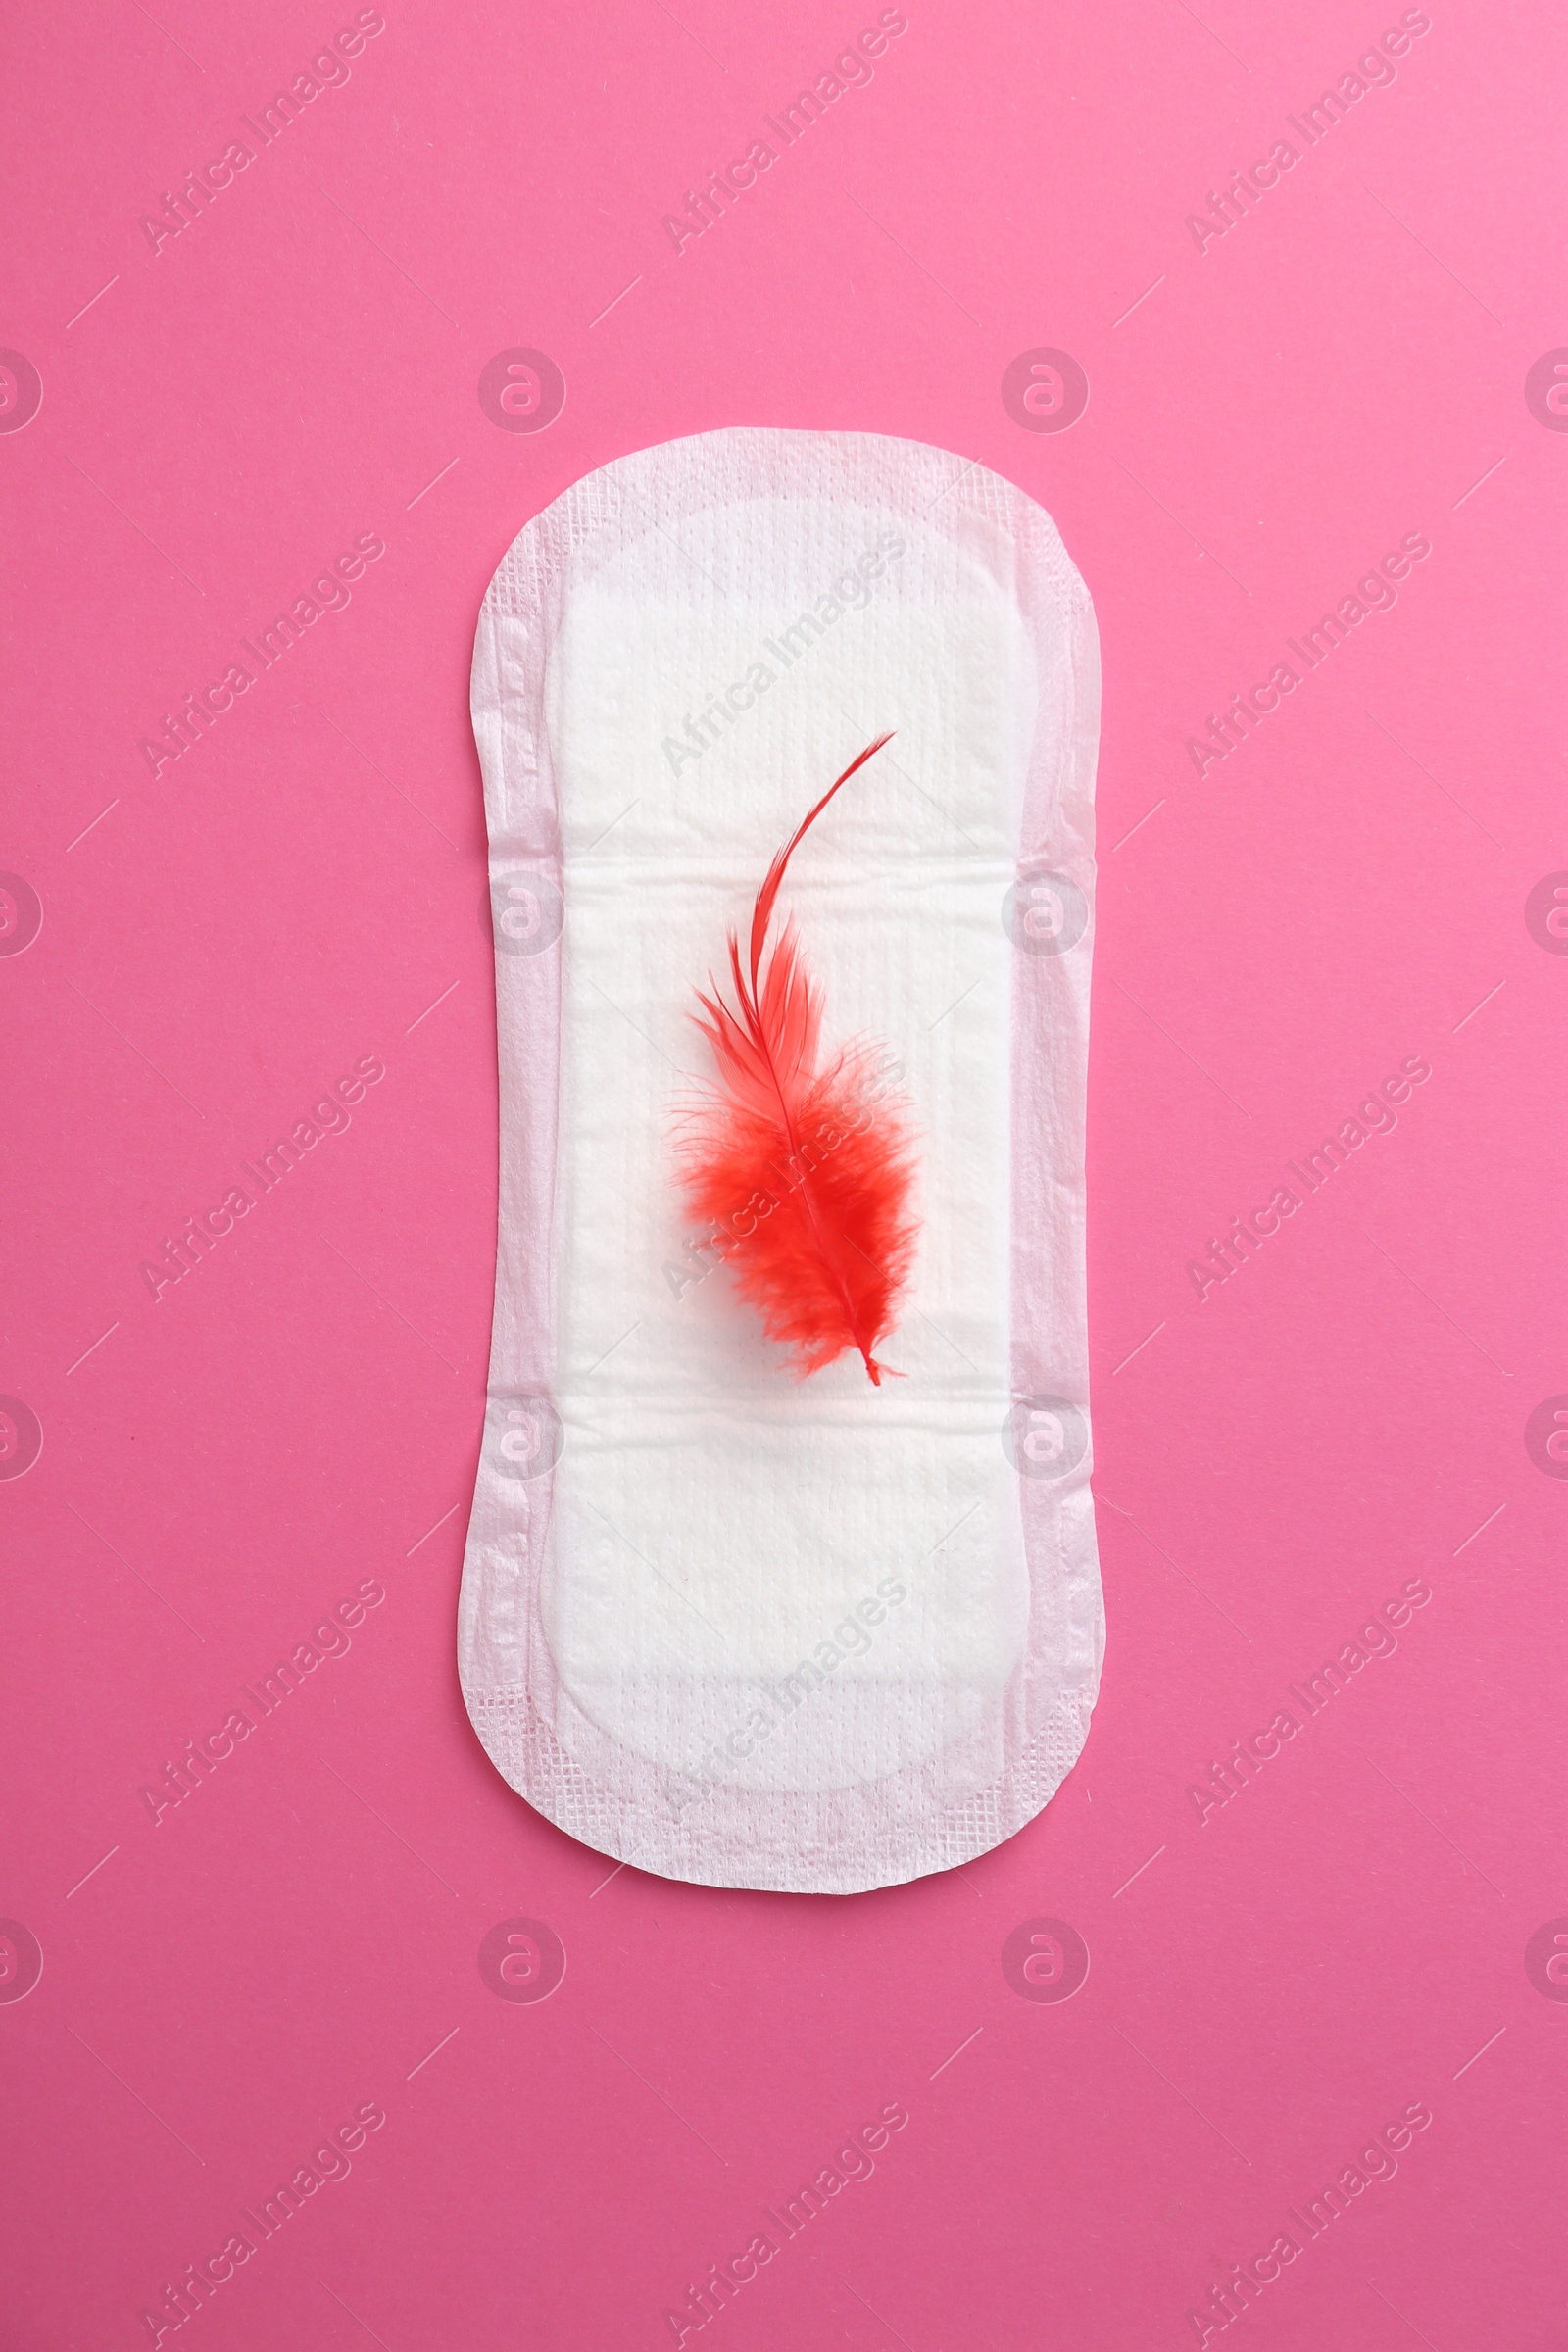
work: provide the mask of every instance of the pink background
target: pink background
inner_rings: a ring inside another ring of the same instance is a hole
[[[736,2346],[1145,2348],[1199,2340],[1189,2313],[1413,2101],[1432,2125],[1256,2297],[1248,2340],[1285,2352],[1562,2342],[1565,2009],[1528,1939],[1568,1908],[1562,1854],[1562,1480],[1526,1420],[1565,1388],[1561,941],[1524,906],[1568,856],[1559,710],[1563,441],[1525,374],[1560,342],[1561,17],[1434,4],[1431,28],[1236,226],[1199,250],[1186,220],[1399,18],[1379,0],[1024,11],[910,0],[908,29],[713,229],[676,253],[661,222],[876,14],[809,0],[790,20],[711,0],[617,0],[596,12],[388,3],[385,29],[191,227],[153,250],[138,223],[356,13],[120,0],[88,21],[34,12],[8,44],[9,263],[0,333],[42,376],[42,409],[1,443],[11,653],[0,861],[42,900],[42,931],[1,965],[13,1159],[0,1387],[38,1417],[42,1454],[1,1489],[7,1835],[0,1910],[35,1940],[0,1946],[8,2352],[147,2343],[140,2318],[363,2103],[387,2122],[187,2323],[220,2348],[669,2344],[664,2314],[889,2101],[911,2120],[715,2323]],[[457,1692],[453,1614],[486,1376],[495,1210],[494,1006],[466,669],[481,592],[518,526],[586,469],[660,438],[743,421],[888,430],[983,460],[1050,509],[1096,599],[1106,664],[1090,1164],[1097,1476],[1109,1631],[1105,1683],[1085,1757],[1043,1819],[964,1872],[848,1901],[727,1895],[618,1872],[528,1812],[483,1760]],[[363,531],[388,551],[198,745],[153,778],[136,747]],[[1408,1055],[1433,1075],[1245,1268],[1200,1299],[1186,1266]],[[1186,742],[1408,532],[1433,552],[1245,744],[1199,776]],[[364,1055],[387,1075],[189,1277],[153,1299],[138,1267]],[[140,1791],[365,1579],[386,1599],[185,1801],[153,1819]],[[1433,1598],[1241,1792],[1200,1819],[1188,1789],[1412,1578]],[[513,345],[548,352],[568,389],[548,431],[500,431],[475,395],[484,363]],[[1024,430],[1000,396],[1007,363],[1037,345],[1072,353],[1092,392],[1070,431]],[[1040,1914],[1071,1923],[1093,1963],[1071,2000],[1022,1999],[1001,1966],[1008,1935]],[[549,2000],[503,2000],[480,1941],[517,1915],[547,1923],[568,1962]]]

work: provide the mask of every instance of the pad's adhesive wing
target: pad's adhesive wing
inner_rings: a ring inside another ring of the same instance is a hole
[[[1089,1476],[1083,1167],[1099,662],[1090,602],[1047,515],[1018,490],[959,458],[895,439],[744,429],[701,436],[618,461],[576,485],[520,533],[491,584],[476,640],[472,700],[490,835],[501,1073],[501,1212],[489,1402],[464,1570],[459,1658],[469,1716],[510,1784],[573,1836],[647,1870],[711,1884],[846,1893],[951,1866],[999,1843],[1048,1802],[1081,1747],[1099,1676],[1102,1622]],[[771,1345],[745,1281],[747,1220],[777,1213],[798,1160],[692,1221],[691,1109],[714,1084],[713,1053],[689,1015],[729,930],[741,941],[724,1003],[749,984],[794,1070],[807,1041],[849,1091],[817,1141],[877,1118],[903,1174],[874,1336],[823,1351]],[[760,880],[784,843],[791,857],[767,956],[746,960]],[[800,820],[866,746],[891,733],[814,825]]]

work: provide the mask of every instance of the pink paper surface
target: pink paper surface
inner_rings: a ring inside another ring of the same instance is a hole
[[[220,2348],[734,2344],[1147,2349],[1231,2335],[1285,2352],[1561,2341],[1568,1915],[1561,1820],[1568,1369],[1561,1217],[1568,851],[1560,727],[1562,30],[1552,12],[1456,7],[924,9],[788,144],[768,126],[878,12],[401,7],[266,144],[251,124],[357,14],[165,3],[10,28],[0,436],[9,622],[0,989],[9,1053],[0,1499],[8,1826],[0,1885],[0,2066],[7,2087],[5,2341],[25,2352],[200,2338]],[[483,1760],[458,1697],[452,1628],[487,1367],[495,1211],[494,993],[467,668],[482,589],[520,523],[591,466],[658,439],[738,421],[896,432],[975,456],[1046,505],[1096,598],[1105,674],[1090,1156],[1092,1342],[1108,1664],[1085,1757],[1042,1819],[963,1873],[846,1901],[720,1894],[618,1872],[528,1812]],[[268,668],[244,651],[364,534],[386,549]],[[362,1061],[385,1071],[269,1192],[244,1173]],[[1315,1188],[1291,1174],[1408,1059],[1431,1073]],[[269,1714],[247,1694],[363,1585],[385,1594]],[[760,138],[781,150],[726,213],[677,245],[664,217]],[[1409,535],[1431,547],[1316,662],[1292,650]],[[256,1204],[156,1299],[142,1266],[239,1185]],[[792,2234],[774,2216],[890,2106],[909,2119]],[[1189,1271],[1238,1217],[1294,1185],[1301,1203],[1221,1282]],[[361,2110],[386,2118],[270,2230],[249,2219]],[[176,760],[138,748],[239,662],[256,679]],[[237,138],[257,153],[176,235],[142,226]],[[255,1725],[177,1804],[143,1794],[237,1708]],[[1299,679],[1219,758],[1190,747],[1279,663]],[[1212,1768],[1287,1712],[1295,1734],[1205,1801]],[[1411,1584],[1431,1595],[1373,1656],[1357,1632]],[[1410,2108],[1432,2119],[1367,2180],[1358,2154]],[[1216,208],[1283,141],[1295,164]],[[762,2232],[778,2250],[706,2289]]]

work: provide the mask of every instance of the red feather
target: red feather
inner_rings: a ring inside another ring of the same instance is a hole
[[[677,1147],[688,1218],[708,1232],[701,1245],[727,1262],[738,1294],[755,1308],[769,1339],[789,1350],[802,1379],[855,1349],[875,1386],[888,1369],[873,1352],[893,1325],[913,1262],[918,1226],[911,1210],[913,1152],[906,1103],[878,1085],[877,1050],[862,1042],[821,1054],[822,995],[806,966],[793,921],[788,922],[762,967],[774,908],[791,856],[839,790],[892,737],[883,735],[847,767],[775,857],[754,904],[747,969],[734,931],[727,936],[734,1009],[710,979],[710,994],[696,992],[704,1014],[692,1016],[711,1048],[719,1083],[685,1122]]]

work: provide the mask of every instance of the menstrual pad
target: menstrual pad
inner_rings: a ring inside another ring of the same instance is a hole
[[[542,1813],[603,1852],[669,1877],[753,1888],[851,1892],[956,1865],[1010,1836],[1049,1800],[1084,1743],[1103,1642],[1092,1501],[1084,1261],[1084,1153],[1099,661],[1091,603],[1048,515],[1015,488],[959,457],[882,436],[735,429],[676,442],[610,465],[578,483],[520,532],[491,582],[476,640],[471,697],[489,825],[500,1056],[500,1226],[490,1391],[462,1587],[459,1658],[468,1714],[499,1771]],[[916,1137],[919,1250],[900,1320],[877,1353],[902,1375],[874,1388],[854,1352],[801,1382],[683,1219],[671,1137],[712,1064],[690,1015],[778,848],[856,754],[891,728],[895,739],[847,785],[796,854],[784,889],[838,1040],[876,1040],[878,1084],[906,1098]]]

